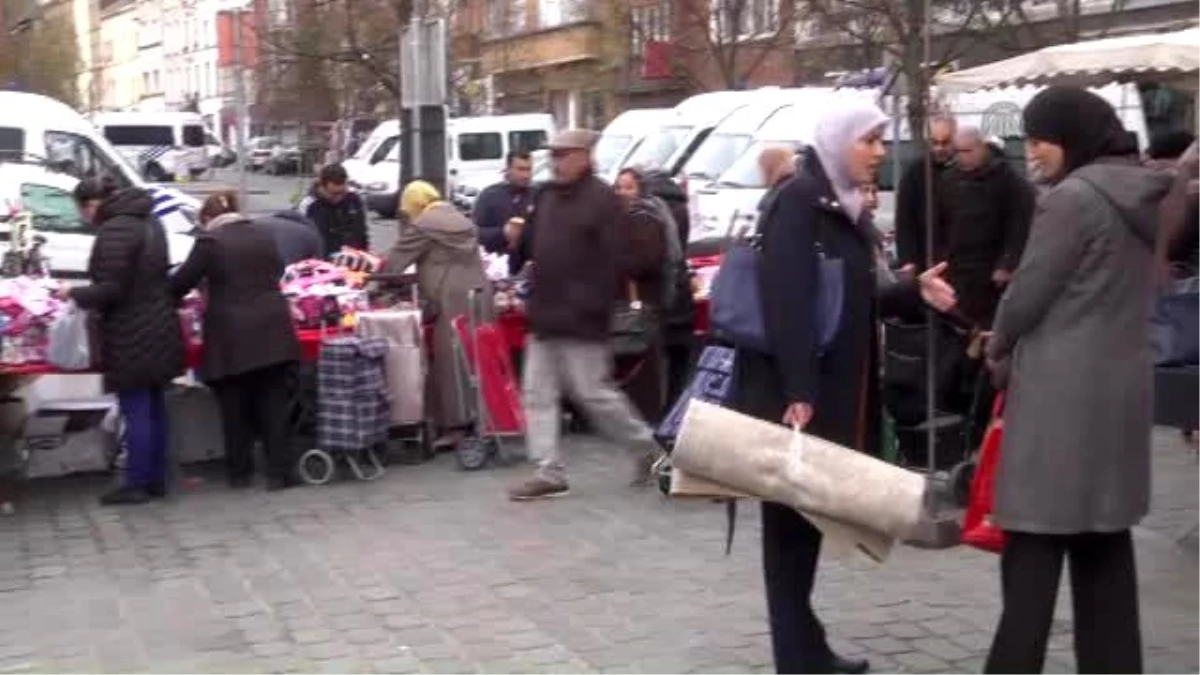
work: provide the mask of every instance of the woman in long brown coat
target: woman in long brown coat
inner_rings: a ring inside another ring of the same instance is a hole
[[[474,289],[483,289],[482,302],[485,312],[490,315],[491,295],[479,251],[480,246],[476,226],[451,204],[445,201],[434,186],[424,181],[413,181],[404,188],[400,200],[401,221],[399,236],[388,255],[386,268],[399,273],[416,263],[419,290],[435,320],[432,369],[426,381],[426,407],[430,417],[444,434],[434,446],[451,446],[461,439],[472,417],[462,394],[469,390],[460,384],[455,362],[452,319],[468,311],[468,293]]]

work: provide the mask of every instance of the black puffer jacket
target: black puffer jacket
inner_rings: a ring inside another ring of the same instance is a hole
[[[99,356],[106,390],[116,392],[161,387],[184,372],[185,354],[179,319],[167,280],[169,261],[167,238],[162,226],[151,214],[153,199],[145,190],[130,188],[116,193],[101,204],[96,220],[100,223],[89,262],[91,285],[72,289],[70,296],[81,308],[94,311],[99,315]]]
[[[695,305],[691,287],[690,274],[686,266],[686,253],[684,258],[665,281],[675,285],[672,305],[662,309],[662,328],[666,344],[691,344],[695,313]],[[648,196],[660,199],[667,205],[675,222],[680,249],[686,252],[690,234],[690,223],[687,196],[684,190],[664,172],[654,171],[643,176],[643,190]]]

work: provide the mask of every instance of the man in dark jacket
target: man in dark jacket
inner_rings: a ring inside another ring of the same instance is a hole
[[[943,260],[944,228],[934,217],[933,228],[934,254],[927,257],[926,246],[927,210],[926,177],[926,159],[922,157],[908,164],[900,178],[896,197],[895,220],[895,233],[898,259],[902,265],[913,264],[923,270],[929,263]],[[954,140],[957,128],[956,120],[949,116],[940,116],[931,120],[929,130],[930,155],[933,163],[934,202],[937,202],[941,176],[952,164],[954,157]]]
[[[514,275],[519,272],[523,262],[514,250],[505,234],[505,226],[512,218],[527,218],[530,209],[532,193],[531,185],[532,161],[530,153],[522,150],[516,150],[508,153],[504,180],[488,187],[479,194],[473,206],[472,218],[478,229],[480,242],[488,252],[509,255],[509,272]]]
[[[967,128],[959,132],[955,140],[957,156],[956,166],[942,174],[937,205],[939,221],[943,224],[949,264],[948,279],[958,292],[961,313],[979,327],[990,328],[997,304],[1022,255],[1035,203],[1034,190],[988,142],[979,129]]]
[[[366,221],[366,210],[360,196],[349,189],[346,170],[339,164],[330,164],[321,169],[317,183],[306,198],[302,200],[297,210],[315,224],[324,242],[324,251],[331,253],[339,252],[343,246],[363,250],[368,250],[368,233]]]
[[[314,224],[304,216],[296,212],[283,210],[267,216],[259,217],[253,220],[254,227],[270,234],[274,240],[281,260],[285,266],[307,259],[324,259],[325,255],[322,239]]]
[[[599,431],[636,455],[635,482],[647,482],[657,449],[651,430],[611,379],[613,356],[609,343],[613,307],[622,287],[625,269],[627,217],[613,188],[595,176],[590,155],[598,134],[584,129],[559,132],[550,142],[555,181],[539,191],[528,222],[521,235],[520,246],[532,263],[532,290],[527,305],[529,335],[525,357],[524,384],[527,422],[527,446],[539,469],[529,480],[510,489],[509,498],[520,501],[560,496],[569,492],[564,461],[559,447],[560,399],[565,394],[581,407]]]

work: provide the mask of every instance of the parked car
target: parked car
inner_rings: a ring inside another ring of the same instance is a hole
[[[295,174],[300,172],[302,161],[302,153],[300,147],[277,145],[272,148],[271,154],[262,165],[262,171],[269,175],[280,175]]]
[[[263,136],[251,138],[246,144],[246,150],[248,154],[246,161],[247,168],[253,171],[257,171],[262,169],[273,155],[275,148],[281,145],[279,139],[275,137]]]

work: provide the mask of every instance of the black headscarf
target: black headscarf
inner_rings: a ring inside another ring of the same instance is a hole
[[[1057,86],[1047,88],[1035,96],[1024,109],[1023,118],[1026,137],[1061,146],[1064,151],[1065,173],[1069,173],[1104,156],[1123,156],[1131,153],[1129,136],[1112,106],[1102,98],[1084,89]],[[1136,142],[1131,149],[1136,152]]]

